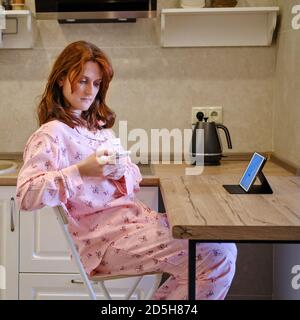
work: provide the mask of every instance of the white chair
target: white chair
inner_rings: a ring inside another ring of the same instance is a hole
[[[162,275],[161,273],[144,273],[138,276],[134,275],[120,275],[106,276],[97,275],[90,277],[86,273],[79,256],[72,238],[69,232],[68,227],[68,221],[67,216],[62,206],[56,206],[55,209],[58,220],[61,226],[66,239],[71,251],[73,257],[78,268],[83,281],[88,291],[89,295],[92,300],[97,300],[96,292],[92,284],[99,284],[104,296],[106,300],[112,300],[111,294],[109,292],[105,284],[105,280],[114,280],[127,278],[132,277],[136,278],[128,289],[126,295],[124,296],[124,300],[130,299],[133,294],[137,289],[140,283],[144,276],[149,275],[155,275],[155,280],[152,286],[148,292],[144,299],[147,300],[151,298],[155,291],[158,287],[161,281]]]

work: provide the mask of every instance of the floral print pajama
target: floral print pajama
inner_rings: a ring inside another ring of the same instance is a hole
[[[115,137],[112,130],[104,129],[92,132],[82,127],[72,128],[56,119],[43,125],[29,138],[24,151],[24,164],[19,173],[17,187],[17,200],[20,208],[24,210],[33,210],[47,206],[62,205],[67,213],[69,222],[68,227],[86,271],[89,275],[100,274],[137,274],[156,271],[169,273],[170,277],[158,289],[154,295],[154,299],[187,299],[188,240],[172,239],[166,215],[153,211],[135,197],[135,192],[139,190],[139,183],[142,179],[138,168],[128,157],[126,161],[126,172],[120,180],[114,180],[104,176],[94,177],[81,177],[75,164],[95,152],[98,147],[118,150],[121,148],[119,139]],[[234,243],[197,243],[196,270],[197,288],[196,299],[224,299],[230,287],[235,271],[235,266],[237,251]]]

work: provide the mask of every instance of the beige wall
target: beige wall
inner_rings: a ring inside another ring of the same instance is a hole
[[[115,71],[115,76],[108,95],[108,103],[117,113],[119,120],[128,119],[129,128],[145,128],[149,132],[151,128],[190,128],[191,110],[193,106],[208,105],[222,105],[224,110],[224,124],[230,129],[233,145],[233,152],[270,151],[272,147],[273,96],[276,46],[268,47],[184,48],[161,48],[159,44],[159,18],[151,20],[139,20],[134,24],[100,24],[60,25],[55,21],[38,21],[38,34],[34,49],[30,50],[0,50],[0,111],[1,117],[0,136],[0,152],[9,152],[22,151],[29,136],[37,127],[35,112],[38,96],[42,93],[49,70],[56,56],[66,45],[75,40],[84,39],[91,41],[102,48],[111,58]],[[177,5],[177,1],[168,1],[160,0],[159,6],[169,7]],[[263,2],[273,4],[273,0]]]
[[[291,8],[296,4],[300,4],[300,0],[279,0],[279,4],[281,8],[282,19],[281,26],[277,43],[277,51],[276,74],[275,83],[274,106],[275,110],[274,127],[274,148],[276,156],[300,168],[300,59],[300,30],[293,30],[291,24],[292,17]]]

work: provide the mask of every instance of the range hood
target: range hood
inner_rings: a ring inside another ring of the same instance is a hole
[[[114,21],[118,22],[135,20],[137,18],[152,18],[156,17],[157,0],[35,0],[36,14],[36,19],[55,19],[61,22],[94,22],[101,21],[105,22],[110,21]]]

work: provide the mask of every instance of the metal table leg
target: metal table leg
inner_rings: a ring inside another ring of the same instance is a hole
[[[188,256],[189,254],[188,267],[188,296],[189,300],[195,300],[196,282],[196,245],[197,241],[193,240],[189,240],[189,249]]]

